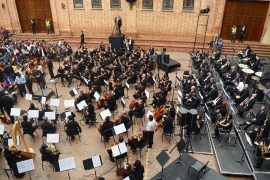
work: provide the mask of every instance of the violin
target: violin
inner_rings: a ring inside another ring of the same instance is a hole
[[[8,119],[7,118],[5,115],[1,114],[0,113],[0,118],[2,123],[8,125],[12,124],[10,123],[12,122]]]
[[[105,98],[104,97],[100,97],[100,98],[97,104],[97,108],[100,109],[104,107],[105,105]],[[102,92],[105,93],[105,92],[106,91]]]
[[[160,119],[162,113],[165,111],[165,107],[163,106],[161,106],[158,111],[155,112],[154,117],[156,120]]]
[[[129,106],[130,109],[137,108],[139,105],[138,101],[132,101]]]
[[[139,135],[134,135],[129,138],[128,137],[128,142],[132,140],[135,140],[139,138],[140,137],[142,137],[142,134],[137,134]]]
[[[121,123],[121,118],[118,119],[114,121],[114,125],[116,125],[120,123]]]

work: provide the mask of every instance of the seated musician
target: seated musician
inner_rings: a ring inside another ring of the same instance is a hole
[[[262,105],[260,111],[256,114],[255,118],[252,119],[250,123],[245,122],[241,124],[238,125],[241,126],[245,126],[244,129],[245,130],[246,130],[252,125],[259,125],[259,126],[263,125],[267,115],[266,109],[265,105]]]
[[[207,102],[215,99],[218,95],[218,91],[216,85],[217,84],[213,84],[211,87],[211,91],[202,98],[204,98],[204,102]]]
[[[244,84],[243,80],[244,82],[243,78],[240,78],[239,80],[239,84],[238,82],[237,86],[229,86],[231,85],[227,86],[228,87],[224,90],[226,90],[226,92],[230,93],[230,96],[234,97],[234,94],[232,93],[237,92],[241,92],[244,88]]]
[[[221,106],[216,110],[212,113],[211,114],[212,123],[214,124],[216,121],[217,116],[220,115],[223,117],[225,117],[227,113],[226,102],[223,101],[221,104]]]
[[[81,90],[79,93],[78,98],[76,100],[76,104],[77,104],[84,100],[86,101],[88,98],[88,97],[87,93],[85,93]],[[77,112],[81,112],[80,111],[76,105],[75,107],[77,110]]]
[[[132,73],[130,77],[128,77],[127,82],[128,84],[132,84],[136,83],[137,79],[137,76],[135,72],[134,73],[134,69],[132,69]]]
[[[114,160],[111,148],[108,148],[107,151],[108,154],[111,162],[114,162]],[[112,146],[116,145],[120,143],[124,142],[124,138],[121,136],[119,136],[119,138],[118,143],[114,143]],[[121,155],[114,158],[118,159],[116,158],[121,158],[127,156],[127,153],[123,153],[125,154],[121,154]]]
[[[134,135],[132,139],[128,141],[128,144],[131,148],[132,152],[135,152],[137,148],[141,148],[142,146],[146,141],[144,137],[142,136],[135,136],[134,138]]]
[[[214,84],[216,84],[214,78],[211,78],[208,84],[204,85],[203,90],[207,92],[210,92],[211,90],[211,86]]]
[[[45,112],[53,112],[53,110],[51,109],[49,104],[45,104],[45,108],[41,111],[40,110],[39,116],[39,120],[43,120],[42,119],[45,114]],[[60,114],[56,114],[55,120],[53,120],[53,123],[56,124],[57,122],[57,118],[59,115]]]
[[[195,134],[193,135],[195,135],[199,134],[201,129],[203,125],[203,122],[201,117],[198,113],[196,121],[196,125],[195,127],[191,127],[187,125],[186,127],[185,125],[186,133],[185,137],[191,136],[190,135],[191,131],[194,131]]]
[[[137,93],[140,97],[143,91],[144,92],[145,92],[146,86],[142,84],[139,84],[136,89],[136,95]]]
[[[251,62],[252,67],[252,69],[255,73],[256,72],[259,70],[260,60],[260,59],[258,55],[256,55],[256,59],[255,57],[252,64]]]
[[[197,109],[198,106],[200,102],[198,98],[197,98],[195,93],[192,93],[191,97],[192,98],[188,99],[187,100],[184,104],[184,105],[186,108],[187,109]]]
[[[185,82],[188,82],[184,80],[190,80],[194,78],[193,75],[193,71],[189,71],[188,75],[185,75],[184,73],[182,83],[185,84]]]
[[[113,94],[112,96],[109,97],[111,98],[109,98],[107,103],[104,107],[105,110],[108,109],[111,111],[113,111],[114,108],[116,104],[116,100]],[[114,92],[113,93],[114,95]]]
[[[214,62],[220,59],[221,53],[219,49],[218,48],[214,54],[214,56],[210,57],[210,63],[211,61],[213,65],[214,63]]]
[[[120,116],[121,122],[118,124],[124,123],[124,124],[126,128],[129,123],[130,121],[131,123],[130,117],[129,119],[128,113],[124,112],[121,117]]]
[[[221,76],[222,74],[222,78],[224,73],[226,74],[229,74],[231,69],[231,62],[232,61],[228,60],[225,65],[222,66],[219,71],[218,71]]]
[[[134,175],[136,178],[136,180],[143,180],[144,174],[144,166],[142,165],[140,160],[136,160],[133,165],[134,167]]]
[[[82,133],[82,130],[79,124],[78,125],[78,121],[77,123],[71,115],[69,116],[68,117],[68,122],[64,125],[67,136],[71,136],[71,139],[74,140],[75,138],[74,134],[72,133]]]
[[[235,96],[234,99],[235,97],[235,102],[237,105],[241,103],[243,101],[248,97],[249,97],[249,91],[248,84],[246,84],[245,83],[244,88],[240,93],[239,96]]]
[[[23,178],[25,174],[26,173],[19,173],[18,170],[16,163],[21,161],[26,159],[23,158],[23,156],[20,156],[21,150],[17,150],[19,151],[16,153],[14,153],[8,150],[9,147],[5,147],[4,152],[4,156],[9,166],[12,171],[14,176],[17,178]],[[16,148],[16,146],[13,147]]]
[[[249,45],[246,47],[247,48],[242,51],[238,52],[238,56],[241,60],[242,59],[245,57],[249,57],[251,53],[251,49]]]
[[[130,164],[126,163],[125,164],[123,178],[125,178],[133,174],[134,174],[134,170],[131,166]]]
[[[170,103],[169,110],[170,111],[166,111],[170,114],[171,119],[172,117],[174,121],[175,118],[176,112],[176,111],[173,103]]]
[[[261,164],[262,165],[264,160],[262,156],[265,155],[262,153],[268,153],[269,155],[270,149],[270,139],[268,138],[264,138],[263,140],[262,138],[259,146],[256,146],[255,153],[255,164],[252,166],[255,168],[261,168]],[[267,150],[265,151],[269,150],[267,151],[269,152],[262,152],[262,148],[264,151]]]
[[[162,122],[163,126],[163,132],[166,133],[170,133],[174,127],[173,124],[174,119],[171,117],[170,116],[170,112],[167,112],[165,116],[164,114],[164,117],[162,121],[163,123]]]
[[[201,66],[197,67],[200,72],[204,67],[209,67],[208,62],[204,59],[200,65]]]
[[[228,86],[235,86],[239,83],[240,77],[240,73],[237,72],[235,77],[234,78],[234,79],[229,80],[225,82],[224,87],[225,90]]]
[[[39,126],[37,125],[32,126],[32,125],[34,122],[34,120],[33,119],[29,121],[26,120],[28,120],[28,116],[24,115],[26,116],[23,116],[23,122],[21,122],[21,125],[23,129],[27,129],[27,130],[32,137],[36,136],[33,134]]]
[[[225,130],[230,130],[232,128],[233,124],[232,115],[228,114],[224,120],[216,122],[215,128],[214,131],[214,135],[211,137],[215,138],[220,136],[220,131]]]
[[[41,129],[44,131],[45,131],[50,134],[52,134],[56,132],[56,128],[57,127],[53,126],[53,124],[49,122],[47,117],[42,118],[44,119],[44,121],[41,125]]]
[[[42,156],[46,157],[47,161],[48,161],[53,164],[54,162],[59,160],[59,156],[60,154],[59,152],[57,153],[54,152],[48,148],[46,144],[42,144],[40,149],[39,150]]]
[[[224,95],[221,93],[219,93],[217,97],[215,99],[208,102],[207,103],[208,106],[211,107],[219,108],[221,105],[221,104],[223,101],[222,96]]]
[[[155,109],[155,107],[159,107],[165,104],[166,102],[166,97],[164,93],[158,93],[158,94],[155,99],[154,99],[150,105],[154,107]]]
[[[261,136],[262,137],[258,137],[260,138],[256,140],[258,141],[262,140],[260,139],[268,138],[268,137],[270,130],[270,121],[267,119],[265,119],[262,126],[257,128],[255,128],[247,133],[250,135],[251,142],[254,142],[257,136]]]
[[[256,100],[254,99],[258,96],[257,95],[256,93],[253,93],[251,97],[248,101],[244,103],[243,107],[240,108],[238,112],[239,117],[242,117],[244,112],[249,110],[252,109],[253,105],[254,105]]]
[[[134,108],[134,109],[129,111],[128,115],[129,115],[131,120],[132,120],[132,116],[136,115],[140,115],[144,108],[144,105],[142,100],[138,100],[140,101],[137,103],[139,103],[138,107]]]
[[[190,79],[192,80],[188,80],[187,84],[183,87],[183,93],[185,94],[189,94],[190,90],[191,92],[191,88],[192,86],[196,87],[196,84],[195,79]]]
[[[221,59],[217,60],[218,61],[214,63],[214,68],[217,70],[215,71],[219,71],[222,66],[226,64],[227,60],[227,55],[223,55],[223,57]]]
[[[85,122],[86,124],[90,124],[90,121],[96,121],[96,116],[95,112],[94,107],[91,103],[88,103],[88,105],[85,115],[85,120],[86,118]]]
[[[206,77],[203,77],[199,78],[199,80],[200,84],[204,86],[204,85],[208,84],[210,80],[213,76],[213,73],[210,71],[209,70]]]
[[[230,71],[228,73],[224,74],[223,74],[222,78],[223,77],[224,82],[233,80],[236,76],[237,72],[236,71],[236,67],[234,66],[232,66]]]
[[[191,98],[193,93],[197,94],[196,93],[196,90],[195,92],[196,87],[195,86],[191,86],[190,91],[189,93],[185,95],[185,98],[183,98],[183,103],[184,103],[188,100],[186,99],[190,99]]]
[[[111,120],[110,122],[110,118],[108,115],[103,122],[103,123],[100,128],[100,134],[103,135],[104,135],[104,132],[109,129],[111,129],[114,125],[114,124]],[[108,137],[104,137],[104,139],[107,143],[109,139]]]

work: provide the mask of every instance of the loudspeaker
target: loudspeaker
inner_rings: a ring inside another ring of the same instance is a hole
[[[163,52],[166,52],[166,48],[163,48]]]
[[[157,63],[160,64],[161,63],[162,55],[163,54],[157,54]]]
[[[168,64],[170,59],[170,55],[168,54],[164,54],[164,63],[167,64]]]
[[[115,49],[119,50],[123,47],[124,35],[120,34],[122,35],[111,35],[109,38],[109,43],[111,43],[111,45],[112,49],[117,48]]]

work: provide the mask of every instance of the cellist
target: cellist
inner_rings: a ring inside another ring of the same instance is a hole
[[[174,127],[173,125],[173,121],[174,119],[170,116],[170,112],[167,112],[166,115],[163,116],[165,116],[162,121],[163,123],[163,132],[166,133],[170,133]]]
[[[138,104],[139,103],[138,107],[137,107],[132,110],[130,110],[128,114],[129,114],[131,120],[132,120],[132,116],[140,115],[144,108],[144,105],[142,100],[139,100]]]

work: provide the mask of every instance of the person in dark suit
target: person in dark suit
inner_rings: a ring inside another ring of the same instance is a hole
[[[262,157],[262,150],[264,146],[269,147],[270,143],[270,139],[266,138],[262,138],[260,143],[259,146],[256,146],[255,153],[255,164],[252,166],[255,168],[261,168],[261,166],[264,160]],[[269,151],[269,148],[268,149]]]
[[[163,119],[163,132],[166,133],[170,133],[174,127],[173,124],[173,119],[174,118],[170,117],[170,112],[167,112],[165,116],[164,114],[165,117]]]
[[[134,167],[134,175],[136,178],[136,180],[143,180],[144,174],[144,166],[142,165],[140,160],[136,160],[133,165]]]
[[[116,104],[116,100],[114,96],[110,96],[112,97],[109,99],[108,98],[108,102],[104,107],[105,110],[108,109],[111,111],[113,111],[114,108]]]
[[[132,52],[134,43],[134,41],[130,35],[130,39],[128,40],[129,52]],[[120,32],[120,34],[121,34],[121,33]]]
[[[250,137],[251,141],[254,142],[257,136],[257,134],[261,132],[262,130],[262,135],[260,139],[258,139],[259,141],[265,138],[269,138],[268,137],[270,130],[270,123],[268,119],[267,119],[263,120],[263,122],[262,127],[261,125],[258,129],[257,127],[247,133],[251,136]]]
[[[243,27],[241,29],[240,34],[239,43],[243,43],[243,39],[244,39],[246,32],[246,28],[244,24]]]
[[[259,70],[260,60],[259,56],[257,54],[256,57],[254,60],[254,62],[252,68],[253,71],[256,72]]]
[[[42,156],[46,157],[49,162],[53,164],[55,161],[58,161],[60,153],[56,154],[55,154],[49,149],[48,149],[46,144],[42,144],[41,148],[39,150]]]
[[[250,99],[245,103],[243,107],[239,109],[238,113],[239,117],[242,117],[244,112],[249,110],[252,109],[252,108],[255,103],[255,99],[257,96],[257,94],[255,93],[253,93]]]
[[[181,100],[183,100],[183,104],[184,103],[188,100],[186,99],[190,99],[191,98],[193,93],[197,94],[196,93],[195,89],[196,87],[195,86],[191,86],[191,88],[189,89],[191,89],[189,93],[185,95],[187,96]]]
[[[103,122],[103,123],[100,128],[100,134],[103,135],[104,135],[104,132],[109,129],[111,129],[114,125],[114,124],[111,120],[110,122],[110,118],[108,115]],[[106,142],[110,139],[108,137],[104,137],[104,139]]]
[[[13,103],[12,99],[9,95],[8,91],[5,91],[4,94],[5,95],[1,97],[1,104],[3,105],[4,109],[10,118],[12,125],[14,122],[14,116],[12,116],[10,115],[11,109],[12,107],[13,109]]]
[[[241,96],[239,98],[235,97],[235,102],[237,105],[244,101],[248,96],[249,98],[249,93],[248,84],[245,84],[244,87],[245,88],[241,91],[239,96]]]
[[[68,117],[68,121],[65,125],[65,127],[64,125],[67,136],[71,136],[72,141],[74,139],[75,139],[74,135],[72,132],[72,130],[74,130],[73,132],[74,132],[78,133],[76,132],[82,133],[82,130],[79,124],[78,125],[78,121],[77,123],[71,115],[69,116]]]
[[[52,60],[50,57],[47,62],[48,69],[52,80],[54,78],[53,67],[54,69]]]
[[[267,115],[266,111],[266,107],[263,105],[262,104],[260,111],[256,114],[255,118],[252,119],[250,124],[246,123],[246,121],[238,126],[245,126],[244,129],[245,130],[246,130],[252,125],[259,125],[259,126],[263,125]]]
[[[187,109],[197,109],[198,106],[200,102],[198,98],[197,98],[195,93],[192,93],[192,97],[185,102],[184,105],[186,108]]]
[[[121,34],[121,32],[122,20],[120,16],[118,16],[118,22],[117,20],[118,30],[118,34]]]
[[[47,117],[44,117],[44,122],[41,124],[41,128],[42,130],[48,132],[46,133],[52,134],[56,132],[56,128],[57,127],[53,126],[53,124],[49,122]]]
[[[155,50],[154,49],[151,43],[149,50],[149,55],[154,55]]]
[[[203,86],[204,91],[208,92],[208,94],[211,90],[211,86],[216,83],[215,82],[214,78],[211,78],[208,84],[204,85],[204,88]]]
[[[173,103],[171,103],[169,109],[168,113],[169,113],[171,118],[173,118],[173,121],[175,119],[176,111]]]
[[[23,129],[27,129],[27,130],[32,137],[34,137],[34,134],[33,134],[36,130],[38,127],[38,125],[32,126],[32,125],[34,122],[33,118],[31,121],[26,121],[28,120],[28,116],[23,116],[23,122],[21,122],[21,127],[22,125]]]
[[[235,66],[232,66],[230,72],[226,74],[224,74],[223,79],[225,82],[228,81],[233,80],[236,76],[237,73],[236,70]]]
[[[226,102],[223,101],[221,104],[221,106],[216,110],[212,113],[211,114],[212,123],[215,124],[216,122],[217,116],[220,115],[223,117],[221,119],[226,116],[227,112],[226,104],[227,106]]]
[[[214,107],[219,108],[221,105],[223,101],[222,96],[224,95],[222,93],[218,93],[218,95],[215,99],[210,101],[211,102],[207,102],[207,105],[210,107]]]
[[[136,115],[140,115],[144,108],[144,105],[142,100],[138,100],[140,101],[137,103],[139,103],[138,107],[132,110],[130,110],[128,114],[129,114],[131,120],[132,118],[132,116]]]
[[[191,131],[192,129],[195,133],[195,135],[199,134],[201,129],[203,125],[202,119],[200,115],[197,115],[196,124],[196,126],[195,127],[191,127],[187,126],[185,127],[186,131],[186,135],[185,135],[186,137],[190,136]]]
[[[81,48],[84,43],[84,35],[83,31],[81,31],[80,40],[80,47],[78,48]]]
[[[211,92],[210,90],[209,94],[204,96],[204,101],[207,102],[213,100],[217,97],[218,93],[217,89],[216,84],[213,84],[211,87]]]
[[[32,33],[35,34],[36,34],[36,25],[33,19],[30,20],[30,25],[32,29]]]

